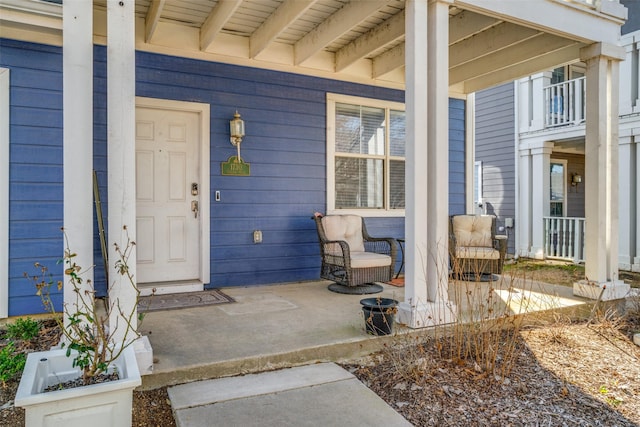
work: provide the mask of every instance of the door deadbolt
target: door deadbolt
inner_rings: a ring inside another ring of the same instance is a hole
[[[191,192],[192,196],[197,196],[199,192],[198,188],[198,184],[196,183],[192,183],[191,186]]]

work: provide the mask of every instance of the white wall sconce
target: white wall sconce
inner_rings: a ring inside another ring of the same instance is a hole
[[[575,187],[576,186],[582,182],[582,177],[580,174],[576,173],[574,173],[573,175],[572,173],[571,184],[571,185]]]
[[[240,114],[236,110],[233,120],[230,121],[230,138],[231,144],[237,148],[237,157],[238,161],[241,161],[240,150],[240,146],[242,139],[245,135],[245,127],[244,122],[241,118]]]

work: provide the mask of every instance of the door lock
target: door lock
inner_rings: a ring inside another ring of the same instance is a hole
[[[198,183],[195,183],[195,182],[191,184],[191,192],[192,196],[196,196],[199,194]]]
[[[194,200],[191,203],[191,209],[193,213],[194,211],[194,217],[197,218],[198,216],[199,205],[198,201]]]

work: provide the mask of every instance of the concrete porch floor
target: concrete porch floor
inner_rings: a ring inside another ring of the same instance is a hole
[[[347,295],[330,292],[326,286],[331,282],[320,281],[266,286],[223,288],[224,292],[235,299],[235,303],[174,310],[149,312],[139,330],[151,341],[155,361],[153,374],[144,376],[142,388],[147,389],[205,379],[223,377],[328,361],[343,361],[371,354],[393,340],[393,336],[376,337],[366,334],[360,299],[379,296],[404,301],[404,288],[385,284],[383,293],[371,295]],[[519,294],[527,300],[536,302],[528,309],[543,310],[551,307],[583,305],[587,300],[572,296],[572,289],[568,287],[540,284],[526,286],[527,292]],[[482,295],[491,292],[500,297],[500,290],[489,284],[473,284],[481,293],[473,301],[482,300]],[[450,286],[450,300],[455,301],[455,289],[462,289],[460,283],[452,282]],[[425,333],[426,329],[411,330],[396,325],[395,332]],[[461,312],[465,311],[466,301],[457,301]],[[505,279],[499,288],[504,288],[510,279]]]
[[[326,286],[331,282],[319,281],[266,286],[223,288],[224,292],[235,299],[235,303],[174,310],[151,312],[146,315],[139,330],[150,339],[155,361],[153,374],[143,377],[143,388],[152,388],[208,378],[228,376],[324,361],[337,361],[362,356],[377,350],[388,337],[377,338],[366,334],[360,302],[363,298],[379,296],[403,301],[405,289],[387,285],[382,293],[371,295],[347,295],[330,292]]]

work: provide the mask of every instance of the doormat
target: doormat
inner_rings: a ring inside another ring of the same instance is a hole
[[[138,307],[138,312],[147,312],[178,309],[196,307],[236,302],[235,300],[221,291],[216,289],[212,289],[198,292],[190,292],[171,294],[154,295],[150,296],[140,297]]]

